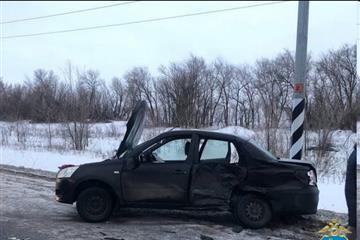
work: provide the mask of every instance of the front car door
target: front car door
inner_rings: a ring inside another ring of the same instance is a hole
[[[126,202],[131,203],[186,203],[188,200],[188,191],[194,145],[194,141],[192,139],[192,135],[182,135],[163,138],[158,142],[149,147],[138,155],[140,159],[141,163],[134,169],[123,170],[122,177],[123,195]]]
[[[190,193],[190,200],[193,205],[208,206],[228,205],[233,190],[244,182],[246,175],[246,165],[245,156],[242,154],[237,142],[226,138],[202,136],[200,134],[197,146],[198,153],[192,171],[192,179]]]

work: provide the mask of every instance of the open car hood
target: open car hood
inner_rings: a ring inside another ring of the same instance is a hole
[[[126,125],[127,127],[125,135],[117,151],[116,155],[118,158],[126,151],[133,148],[133,147],[137,145],[141,137],[144,128],[146,107],[147,109],[146,101],[139,101],[136,105],[132,112],[130,117]]]

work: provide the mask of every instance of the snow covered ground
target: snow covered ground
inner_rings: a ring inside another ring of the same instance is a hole
[[[0,164],[4,164],[22,167],[45,170],[56,172],[59,166],[65,164],[80,164],[100,161],[113,155],[119,144],[126,130],[126,122],[100,123],[92,125],[90,134],[89,145],[85,151],[77,151],[71,150],[71,146],[69,141],[64,135],[64,127],[60,124],[51,124],[50,127],[54,133],[52,137],[52,146],[49,148],[49,140],[47,136],[48,124],[39,124],[21,123],[20,127],[13,123],[0,122]],[[346,213],[347,209],[344,193],[344,172],[346,168],[346,160],[351,152],[353,144],[356,140],[356,134],[349,131],[335,131],[333,139],[333,144],[338,151],[331,154],[331,161],[334,166],[334,170],[320,177],[319,182],[320,196],[319,209],[323,209]],[[248,139],[252,138],[256,140],[262,134],[240,127],[228,127],[220,129],[213,130],[222,132],[236,134],[244,138]],[[162,128],[145,129],[141,142],[147,140],[168,129]],[[317,134],[309,133],[311,138],[315,138]],[[285,130],[285,139],[288,137]],[[17,133],[20,133],[20,141]]]
[[[319,203],[318,208],[320,209],[324,209],[334,211],[336,212],[347,213],[348,211],[346,203],[344,188],[344,182],[338,183],[331,182],[323,183],[325,182],[320,182],[319,181],[318,186],[320,192],[319,199]]]
[[[58,166],[65,164],[73,164],[78,165],[86,163],[99,161],[103,159],[97,156],[93,153],[87,152],[78,152],[74,151],[62,152],[51,151],[41,150],[29,150],[17,149],[9,147],[1,147],[0,156],[0,163],[3,164],[29,168],[45,170],[54,172],[58,171]]]

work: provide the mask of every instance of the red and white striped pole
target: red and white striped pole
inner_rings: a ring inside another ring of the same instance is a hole
[[[290,159],[301,159],[302,155],[303,148],[304,142],[304,138],[303,131],[304,133],[305,101],[305,87],[306,67],[307,49],[308,29],[309,1],[299,1],[298,12],[297,35],[296,45],[295,68],[295,76],[293,80],[293,87],[292,110],[291,140],[292,145],[290,151]]]

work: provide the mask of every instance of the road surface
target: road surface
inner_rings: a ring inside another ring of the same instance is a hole
[[[67,239],[75,240],[82,239],[111,240],[172,239],[197,239],[201,240],[224,239],[265,239],[269,240],[292,239],[315,239],[319,239],[318,231],[331,219],[336,218],[346,221],[346,215],[320,210],[317,215],[307,216],[290,217],[274,220],[268,228],[257,230],[243,229],[235,224],[230,213],[200,212],[157,210],[122,209],[107,222],[92,224],[83,222],[77,215],[76,208],[72,205],[60,204],[55,201],[54,190],[54,180],[50,178],[40,178],[21,173],[21,174],[6,170],[0,168],[0,239],[13,240],[45,240],[50,239],[54,240]]]

